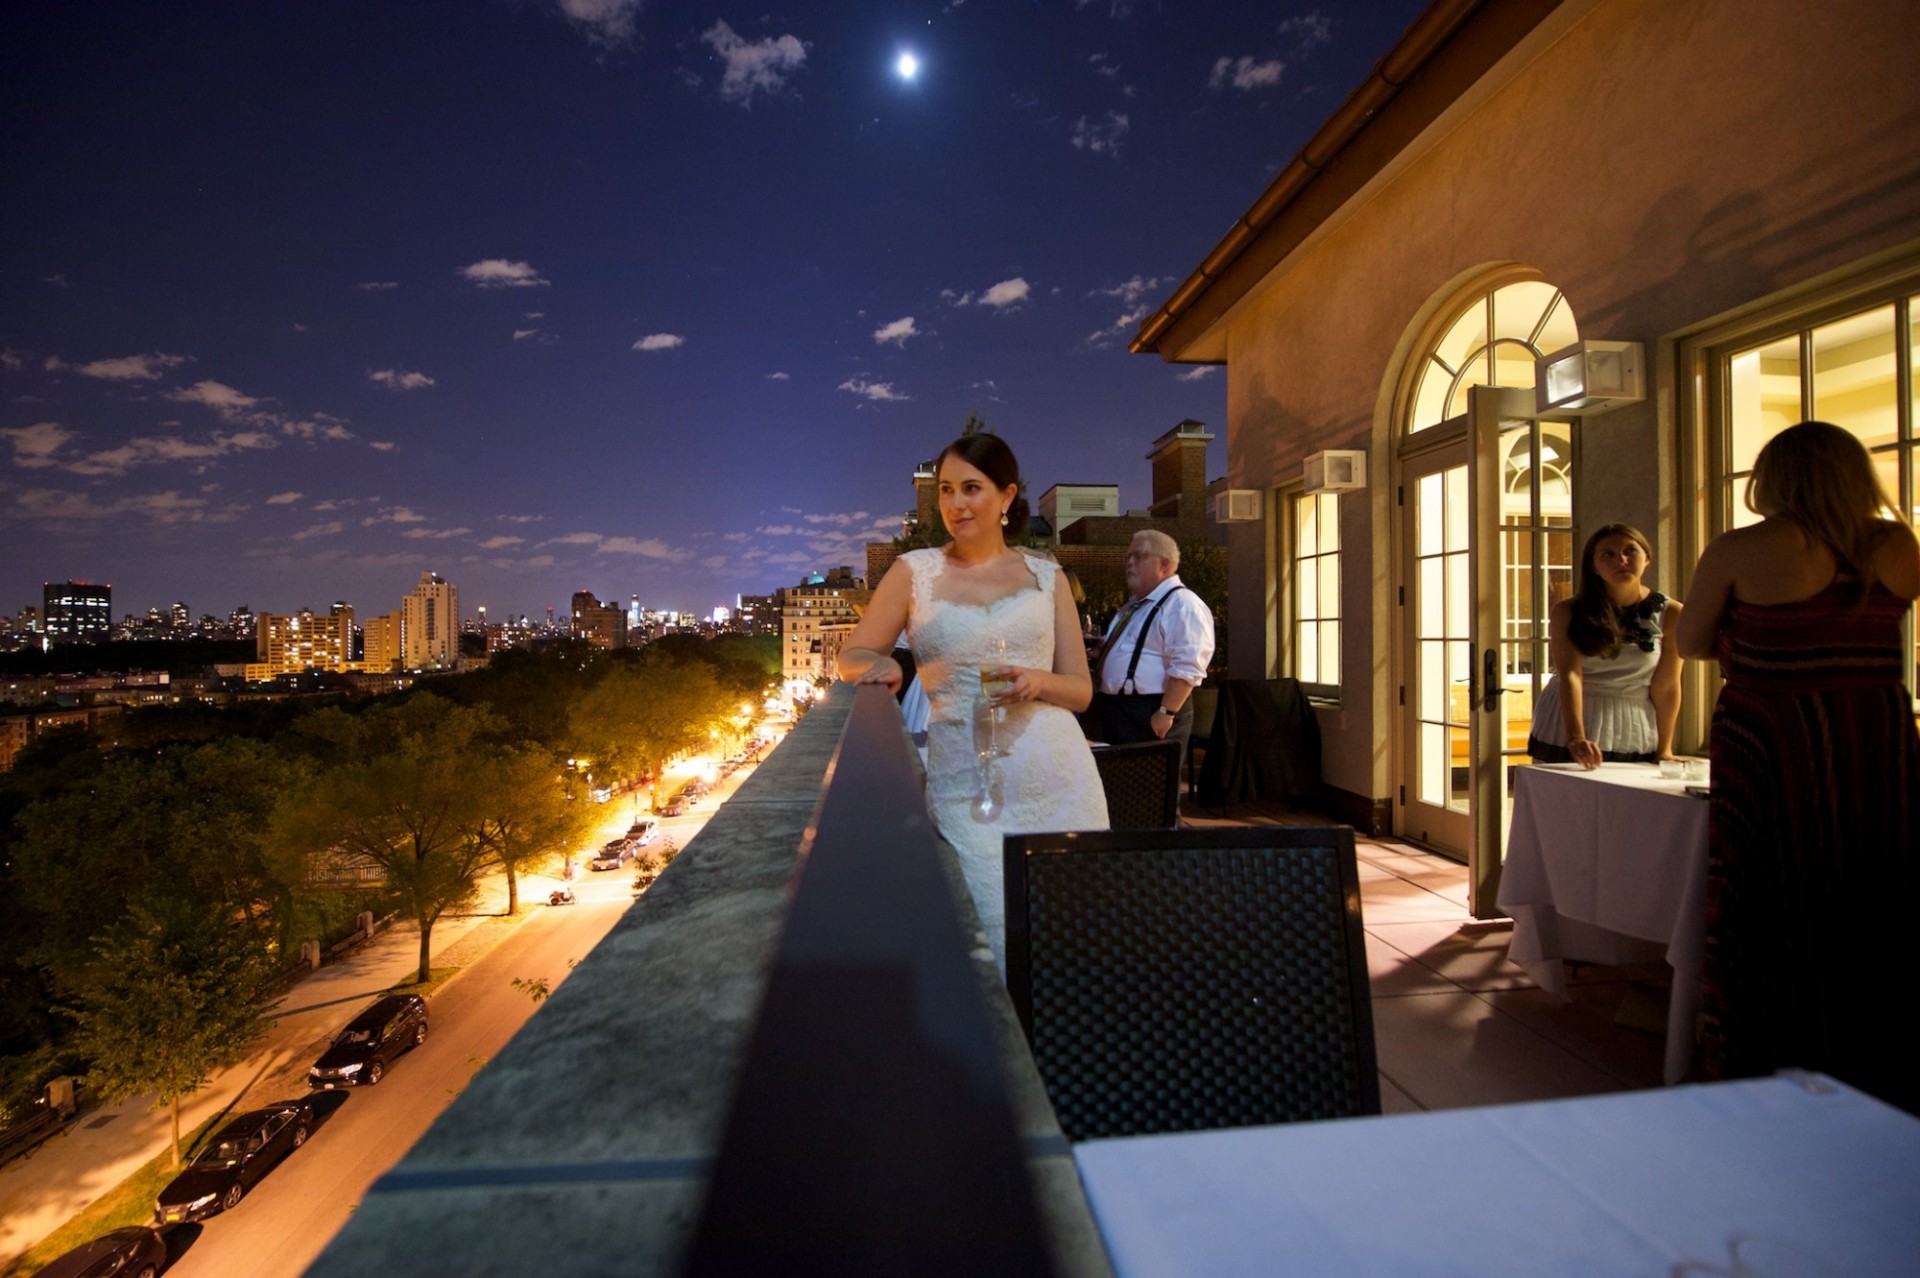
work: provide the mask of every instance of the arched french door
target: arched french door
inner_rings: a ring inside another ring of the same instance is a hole
[[[1546,612],[1570,579],[1574,428],[1568,423],[1537,420],[1532,413],[1534,359],[1578,340],[1565,299],[1550,285],[1526,279],[1481,293],[1455,311],[1410,370],[1404,431],[1398,451],[1397,661],[1400,714],[1396,827],[1402,835],[1469,864],[1473,913],[1494,914],[1513,766],[1523,762],[1532,705],[1548,674]]]

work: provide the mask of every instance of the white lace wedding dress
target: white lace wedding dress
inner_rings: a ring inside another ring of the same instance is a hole
[[[947,565],[942,549],[921,549],[901,557],[912,573],[913,586],[907,633],[921,681],[931,703],[928,731],[928,805],[934,821],[957,855],[997,963],[1005,970],[1002,841],[1004,834],[1108,829],[1108,811],[1091,752],[1073,715],[1063,708],[1035,702],[1008,707],[993,731],[1003,755],[984,770],[979,756],[988,741],[979,675],[981,665],[1007,664],[1051,670],[1054,650],[1054,582],[1057,564],[1027,555],[1035,585],[982,606],[935,597],[935,584]],[[990,774],[997,805],[991,817],[982,818],[975,807]],[[996,657],[990,644],[995,638],[1007,641],[1005,658]]]

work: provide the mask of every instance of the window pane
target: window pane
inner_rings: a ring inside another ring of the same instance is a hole
[[[1571,308],[1562,297],[1558,297],[1545,325],[1534,343],[1542,354],[1552,354],[1579,341],[1579,332]]]
[[[1750,470],[1760,448],[1775,434],[1801,419],[1801,397],[1799,337],[1788,336],[1762,347],[1734,355],[1730,362],[1730,472],[1743,473]]]
[[[1446,555],[1445,560],[1446,633],[1449,638],[1468,635],[1471,592],[1466,553]]]
[[[1436,346],[1434,355],[1457,373],[1475,352],[1483,348],[1489,339],[1487,328],[1487,303],[1484,298],[1476,301],[1449,329]]]
[[[1449,551],[1465,551],[1468,545],[1468,525],[1469,513],[1467,495],[1467,468],[1459,465],[1445,472],[1445,494],[1446,534],[1445,549]]]
[[[1321,557],[1318,563],[1318,595],[1319,609],[1318,616],[1329,619],[1338,618],[1340,614],[1339,603],[1339,556],[1330,554]]]
[[[1898,437],[1897,371],[1893,307],[1888,306],[1814,329],[1812,336],[1812,380],[1814,417],[1841,426],[1860,437],[1869,448],[1895,442]]]
[[[1296,660],[1297,678],[1306,683],[1316,683],[1323,682],[1319,676],[1318,635],[1317,626],[1309,621],[1297,626],[1297,641]]]
[[[1318,494],[1316,500],[1321,504],[1318,520],[1321,542],[1321,550],[1326,553],[1340,550],[1339,527],[1339,495],[1335,493]]]
[[[1448,766],[1446,743],[1446,729],[1440,725],[1422,724],[1419,733],[1419,800],[1432,804],[1440,804],[1446,802]]]
[[[1296,523],[1296,557],[1305,557],[1317,553],[1318,547],[1317,516],[1318,506],[1314,496],[1308,494],[1295,501]]]
[[[1444,718],[1446,707],[1446,685],[1444,665],[1444,649],[1441,642],[1432,640],[1420,643],[1420,703],[1416,709],[1422,719],[1439,720]]]
[[[1541,281],[1525,281],[1501,287],[1493,296],[1495,337],[1530,342],[1542,325],[1542,319],[1559,296],[1559,290],[1552,285]],[[1543,350],[1557,349],[1543,346]]]
[[[1451,373],[1434,360],[1429,360],[1422,375],[1416,395],[1412,417],[1408,426],[1409,431],[1416,431],[1445,420],[1448,389],[1452,379]]]
[[[1873,454],[1872,459],[1876,475],[1883,489],[1888,495],[1891,501],[1898,503],[1899,484],[1900,454],[1898,449],[1887,449]]]
[[[1444,607],[1445,603],[1444,574],[1444,558],[1433,557],[1420,560],[1417,608],[1418,635],[1423,638],[1438,638],[1444,636]]]
[[[1319,625],[1320,684],[1335,685],[1340,682],[1340,640],[1339,623],[1335,621],[1322,621]]]
[[[1319,604],[1318,575],[1316,568],[1317,560],[1307,559],[1295,563],[1295,616],[1302,621],[1317,620],[1321,614]]]
[[[1442,500],[1443,474],[1427,474],[1419,478],[1416,496],[1418,511],[1418,534],[1416,553],[1426,555],[1437,553],[1443,548],[1442,534],[1444,510]]]
[[[1493,358],[1495,369],[1493,384],[1502,387],[1521,387],[1532,388],[1535,384],[1535,353],[1532,348],[1517,341],[1502,340],[1493,347]]]

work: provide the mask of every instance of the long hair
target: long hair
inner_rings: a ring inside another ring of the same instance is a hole
[[[1744,494],[1747,506],[1761,516],[1786,519],[1833,553],[1842,569],[1858,576],[1863,593],[1877,581],[1874,556],[1899,514],[1876,475],[1864,445],[1852,432],[1823,421],[1811,420],[1794,425],[1776,435],[1760,450]]]
[[[944,448],[935,460],[934,469],[936,474],[949,456],[954,456],[978,469],[1000,490],[1018,484],[1018,493],[1008,509],[1004,535],[1009,544],[1016,541],[1024,532],[1029,516],[1029,506],[1017,459],[1009,446],[997,435],[984,431],[975,431],[962,435]]]
[[[1568,631],[1570,641],[1584,656],[1600,656],[1610,659],[1617,656],[1625,635],[1623,612],[1610,597],[1604,580],[1593,568],[1593,558],[1599,544],[1608,537],[1623,536],[1638,544],[1650,561],[1652,557],[1651,543],[1638,529],[1624,523],[1611,523],[1596,529],[1587,540],[1581,553],[1579,586],[1572,602]]]

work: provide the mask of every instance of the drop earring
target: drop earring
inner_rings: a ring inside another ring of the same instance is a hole
[[[1007,512],[1003,511],[999,521],[1001,526],[1004,527],[1008,526],[1009,520]]]

